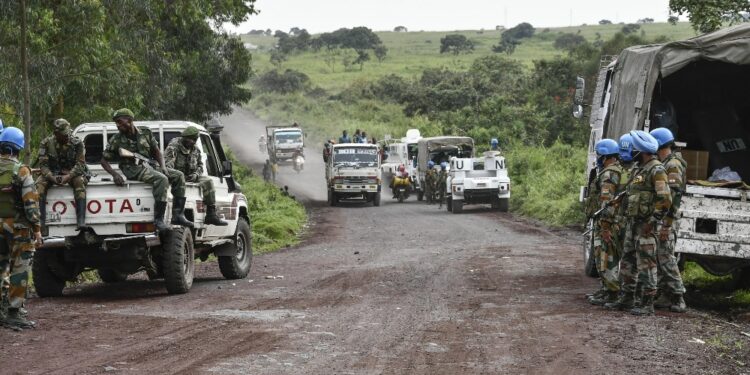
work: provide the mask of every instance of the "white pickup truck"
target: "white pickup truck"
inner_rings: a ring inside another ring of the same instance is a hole
[[[231,162],[227,160],[220,142],[221,126],[213,126],[208,131],[202,126],[184,121],[135,122],[135,126],[150,128],[162,148],[189,126],[195,126],[201,131],[196,146],[201,152],[204,164],[204,174],[213,180],[216,192],[217,213],[228,222],[229,226],[207,226],[203,224],[205,210],[199,185],[187,182],[185,216],[196,224],[193,230],[176,226],[165,232],[156,232],[154,225],[154,202],[151,186],[140,182],[126,180],[125,186],[117,187],[110,176],[99,164],[108,139],[118,131],[113,123],[87,123],[79,126],[73,131],[86,145],[86,162],[92,174],[87,190],[86,224],[91,230],[76,232],[76,219],[72,187],[64,186],[51,187],[46,198],[46,224],[44,228],[44,245],[37,250],[33,264],[33,280],[39,297],[61,296],[66,281],[72,281],[83,271],[96,269],[104,283],[124,281],[128,275],[145,270],[150,279],[164,278],[168,293],[186,293],[192,285],[194,272],[194,258],[205,260],[212,253],[216,255],[221,273],[227,280],[247,277],[252,261],[251,236],[251,222],[246,199],[233,179]]]
[[[481,158],[450,158],[450,171],[446,182],[447,194],[447,209],[455,214],[462,212],[464,204],[491,204],[492,208],[506,213],[509,209],[510,191],[510,181],[507,171],[504,157],[500,156],[498,151],[487,151]]]

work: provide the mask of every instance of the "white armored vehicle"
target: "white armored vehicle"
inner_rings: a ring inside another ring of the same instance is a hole
[[[504,158],[496,151],[486,151],[482,157],[476,158],[451,158],[449,173],[446,183],[447,209],[457,214],[462,212],[465,204],[490,204],[492,208],[505,212],[509,210],[510,190],[510,183]]]
[[[43,247],[37,250],[33,264],[33,278],[37,294],[42,297],[62,295],[66,281],[72,281],[83,271],[96,269],[104,283],[124,281],[128,275],[145,270],[150,279],[164,278],[168,293],[185,293],[192,287],[195,258],[206,260],[210,254],[217,255],[220,272],[227,279],[245,278],[251,267],[252,258],[251,241],[251,221],[246,198],[232,176],[232,164],[227,159],[220,141],[220,125],[207,130],[202,126],[184,121],[141,121],[133,123],[137,127],[147,127],[152,131],[163,152],[165,145],[189,126],[199,128],[200,134],[196,146],[201,152],[205,168],[204,175],[212,179],[215,189],[217,212],[230,225],[226,226],[208,226],[203,223],[206,208],[202,200],[202,192],[197,183],[186,183],[185,216],[194,223],[194,230],[174,225],[170,230],[158,233],[154,225],[154,200],[151,186],[138,181],[126,180],[124,186],[115,186],[111,176],[99,164],[108,139],[118,131],[113,123],[89,123],[78,126],[74,132],[86,145],[86,164],[93,175],[87,187],[86,223],[88,230],[76,231],[76,219],[72,187],[64,186],[50,187],[46,199],[46,224],[43,229],[45,235]],[[169,207],[164,221],[170,223]]]

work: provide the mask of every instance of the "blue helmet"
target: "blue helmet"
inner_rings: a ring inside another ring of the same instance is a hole
[[[428,168],[431,169],[433,168],[435,164],[434,161],[430,160],[428,162]]]
[[[603,139],[597,142],[595,146],[595,150],[598,156],[619,155],[619,146],[617,142],[611,139]]]
[[[659,148],[664,148],[662,147],[668,146],[674,142],[674,137],[672,133],[669,129],[661,127],[663,128],[656,128],[649,133],[658,141]]]
[[[440,165],[441,170],[446,170],[447,166],[447,163],[445,162],[441,162]]]
[[[619,142],[620,155],[620,159],[625,162],[632,162],[632,150],[633,152],[632,137],[627,133],[620,137]]]
[[[0,145],[5,146],[9,146],[16,151],[19,151],[23,149],[25,145],[25,140],[23,131],[18,128],[13,127],[9,127],[4,129],[0,135]]]
[[[634,130],[630,132],[632,139],[633,147],[636,151],[643,152],[651,154],[655,154],[658,150],[659,146],[658,142],[653,136],[646,132],[641,130]]]

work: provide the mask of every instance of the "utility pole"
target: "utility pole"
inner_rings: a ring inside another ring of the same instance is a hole
[[[27,44],[28,34],[27,21],[26,0],[20,0],[21,24],[21,60],[22,70],[23,92],[23,120],[25,127],[25,143],[28,147],[31,139],[31,118],[30,114],[31,110],[30,97],[30,88],[28,72],[28,55]],[[24,162],[29,165],[30,162],[31,152],[24,152]]]

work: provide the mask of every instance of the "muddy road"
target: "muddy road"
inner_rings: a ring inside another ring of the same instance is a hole
[[[224,281],[215,263],[199,263],[193,288],[187,295],[167,296],[162,283],[146,281],[145,276],[117,284],[98,284],[67,288],[63,298],[29,300],[29,309],[39,328],[22,333],[0,330],[0,374],[54,373],[69,374],[111,373],[154,374],[569,374],[729,374],[747,372],[737,362],[747,362],[747,358],[734,358],[710,342],[715,337],[732,337],[745,346],[750,345],[739,332],[750,330],[693,310],[686,314],[658,313],[655,317],[641,318],[588,305],[583,296],[596,287],[596,281],[582,275],[577,235],[567,232],[553,232],[510,215],[476,207],[458,216],[412,199],[402,204],[385,198],[381,207],[353,203],[335,208],[326,207],[320,155],[309,153],[305,171],[299,175],[283,168],[279,180],[310,206],[312,225],[300,246],[256,257],[248,280]],[[257,144],[261,123],[242,110],[224,119],[226,140],[242,160],[256,167],[262,163]]]

